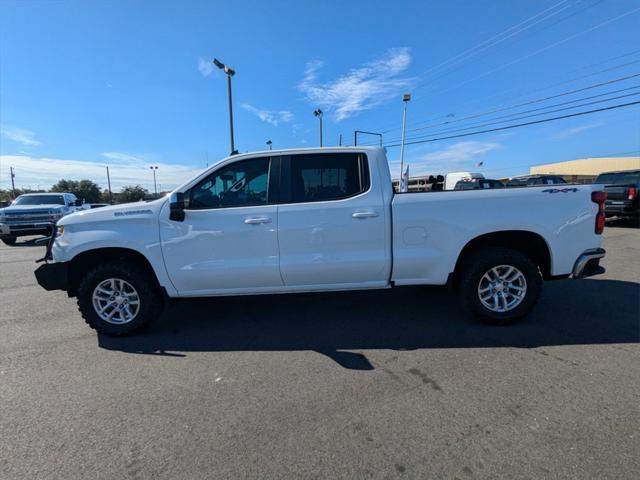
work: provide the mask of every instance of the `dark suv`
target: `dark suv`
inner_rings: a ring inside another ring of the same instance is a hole
[[[605,189],[607,196],[605,207],[605,213],[606,217],[623,217],[633,219],[636,223],[640,224],[640,202],[639,198],[640,182],[640,170],[630,170],[628,171],[608,172],[600,174],[596,179],[594,183],[605,185]]]
[[[515,178],[507,182],[507,187],[516,187],[535,186],[550,185],[563,184],[567,184],[563,177],[556,175],[542,174],[534,175],[526,176]]]
[[[458,181],[455,185],[454,190],[475,190],[486,189],[503,188],[506,186],[498,180],[490,179],[472,179],[470,180],[464,180]]]

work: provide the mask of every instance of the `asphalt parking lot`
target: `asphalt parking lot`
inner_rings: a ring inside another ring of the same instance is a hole
[[[61,292],[47,292],[38,287],[32,273],[45,248],[29,243],[0,247],[0,478],[169,478],[581,478],[640,478],[640,230],[614,223],[605,230],[606,274],[588,280],[547,282],[538,308],[525,322],[507,328],[478,325],[457,307],[454,298],[441,288],[416,288],[368,292],[177,301],[145,334],[123,339],[99,337],[82,322],[74,301]]]

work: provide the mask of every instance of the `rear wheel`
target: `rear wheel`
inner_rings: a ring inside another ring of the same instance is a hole
[[[462,303],[479,318],[487,323],[500,324],[510,323],[528,314],[538,300],[542,286],[542,276],[536,263],[529,257],[515,250],[504,248],[494,248],[476,252],[464,266],[464,272],[460,287],[460,292]]]
[[[109,335],[125,335],[140,329],[159,316],[162,308],[162,298],[157,288],[149,278],[147,273],[137,265],[121,261],[99,265],[87,273],[81,282],[78,291],[78,307],[87,324],[101,333]]]
[[[11,246],[15,245],[17,238],[15,237],[3,237],[2,240],[3,243],[7,245]]]

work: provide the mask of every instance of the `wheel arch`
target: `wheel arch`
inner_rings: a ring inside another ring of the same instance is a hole
[[[472,239],[466,243],[457,259],[453,272],[452,279],[455,284],[458,280],[466,262],[470,259],[474,253],[486,248],[497,247],[509,248],[520,252],[532,258],[538,265],[544,279],[551,279],[551,274],[552,258],[549,246],[544,238],[539,234],[531,231],[521,230],[505,230],[480,235]]]
[[[150,277],[153,283],[157,288],[162,289],[158,277],[150,262],[143,254],[136,250],[130,248],[120,247],[103,247],[84,251],[78,254],[68,262],[68,276],[69,288],[68,292],[70,296],[75,296],[81,281],[86,272],[97,265],[112,261],[125,261],[137,265],[145,271]]]

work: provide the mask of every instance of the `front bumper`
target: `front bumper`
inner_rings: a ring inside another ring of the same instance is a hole
[[[68,264],[65,262],[58,262],[56,263],[47,263],[40,266],[34,271],[38,284],[46,290],[69,290],[69,279]]]
[[[584,251],[578,258],[575,263],[570,277],[575,279],[588,277],[600,274],[605,272],[605,268],[599,265],[600,259],[605,256],[606,252],[603,248],[597,248]]]
[[[0,236],[7,237],[24,236],[28,235],[47,234],[52,230],[54,223],[52,222],[40,222],[36,223],[30,222],[32,223],[0,223]]]

